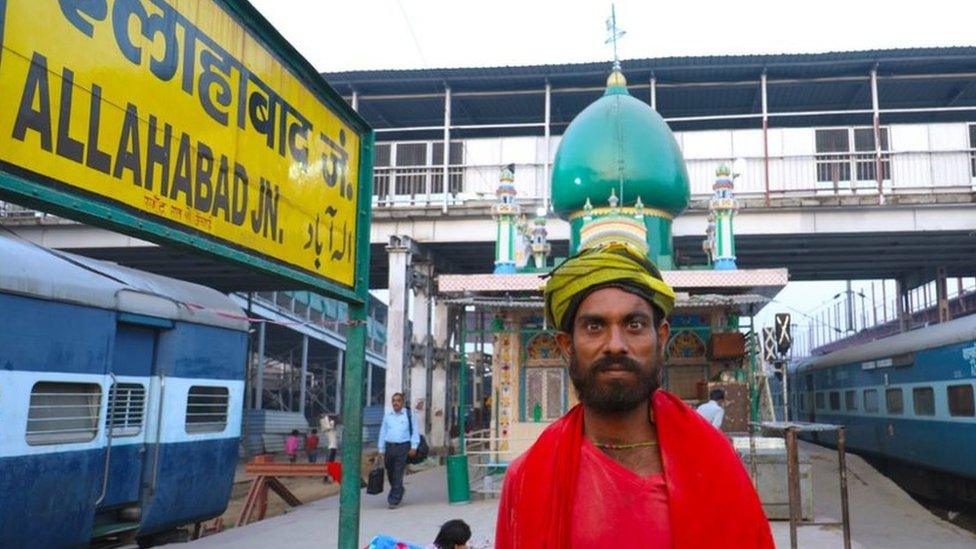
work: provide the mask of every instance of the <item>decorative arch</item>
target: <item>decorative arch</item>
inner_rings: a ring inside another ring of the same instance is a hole
[[[668,344],[667,353],[670,358],[704,358],[706,355],[706,345],[699,335],[693,330],[679,330],[673,336]]]
[[[526,366],[545,366],[562,365],[562,361],[558,345],[553,334],[544,332],[531,337],[526,344]]]

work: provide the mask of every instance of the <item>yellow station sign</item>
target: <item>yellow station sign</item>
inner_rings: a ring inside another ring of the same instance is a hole
[[[361,135],[348,125],[279,60],[265,44],[213,0],[5,0],[2,14],[0,64],[0,169],[50,186],[106,202],[181,231],[190,232],[349,287],[354,286]]]

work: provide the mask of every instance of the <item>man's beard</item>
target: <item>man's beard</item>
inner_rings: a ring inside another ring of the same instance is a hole
[[[574,351],[570,357],[569,373],[579,399],[586,407],[600,413],[617,414],[628,412],[648,401],[653,393],[660,385],[660,357],[656,352],[647,364],[643,364],[626,355],[607,355],[596,360],[586,369],[582,368]],[[612,368],[633,373],[636,379],[632,381],[620,378],[598,379],[599,374]]]

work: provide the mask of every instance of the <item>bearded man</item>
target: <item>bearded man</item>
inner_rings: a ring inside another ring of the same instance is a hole
[[[670,331],[667,317],[674,305],[675,294],[646,256],[624,244],[611,244],[580,252],[553,271],[544,290],[547,319],[559,330],[556,336],[580,402],[541,434],[533,446],[511,464],[505,480],[499,507],[495,546],[500,549],[590,547],[625,547],[693,549],[711,547],[774,548],[767,519],[745,469],[727,439],[678,398],[659,388],[664,350]]]

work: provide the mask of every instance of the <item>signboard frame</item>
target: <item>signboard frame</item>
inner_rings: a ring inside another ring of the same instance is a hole
[[[286,70],[321,102],[325,108],[356,133],[360,140],[356,186],[358,194],[355,205],[356,233],[356,253],[351,286],[209,235],[200,231],[155,217],[150,214],[69,186],[57,180],[5,162],[0,162],[0,199],[8,201],[159,244],[173,246],[189,251],[200,252],[243,268],[286,281],[295,288],[306,288],[351,304],[365,304],[368,299],[368,282],[370,219],[372,192],[372,162],[374,135],[371,128],[321,76],[304,57],[296,51],[252,5],[245,1],[211,0],[248,33]],[[8,4],[17,0],[0,0],[0,44],[3,44]],[[0,64],[4,52],[0,47]]]

